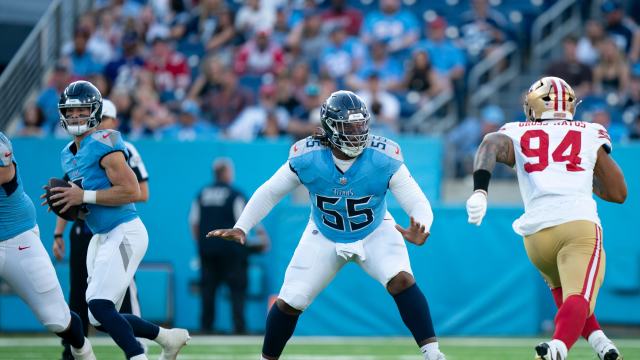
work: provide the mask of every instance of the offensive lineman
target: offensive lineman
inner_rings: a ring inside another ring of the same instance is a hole
[[[156,341],[162,347],[161,360],[176,359],[177,354],[190,338],[185,329],[165,329],[144,320],[134,315],[118,313],[125,293],[146,251],[148,243],[148,234],[133,205],[139,196],[140,189],[134,173],[127,163],[125,146],[119,132],[112,130],[96,130],[101,120],[103,103],[101,95],[97,88],[87,81],[77,81],[70,84],[62,94],[58,105],[63,128],[75,139],[62,150],[62,167],[72,186],[68,188],[58,187],[50,190],[56,194],[51,196],[55,206],[64,205],[59,213],[63,213],[71,206],[85,204],[85,221],[94,235],[90,242],[87,255],[88,284],[86,298],[89,308],[90,323],[99,330],[107,332],[124,352],[129,360],[147,360],[143,347],[135,338],[140,337]]]
[[[466,203],[470,222],[479,226],[486,212],[488,186],[496,161],[516,167],[521,194],[525,205],[525,213],[513,223],[514,231],[524,237],[524,243],[529,259],[538,269],[550,288],[559,310],[555,319],[555,330],[552,341],[542,343],[535,347],[536,359],[551,360],[563,360],[567,358],[568,351],[582,334],[602,360],[621,360],[622,356],[612,342],[602,331],[593,313],[599,289],[604,278],[605,254],[602,244],[602,230],[592,192],[607,201],[621,203],[625,201],[627,192],[625,180],[621,170],[610,156],[611,142],[606,130],[601,125],[573,120],[577,98],[571,87],[562,79],[555,77],[545,77],[532,84],[524,101],[524,111],[528,121],[507,123],[500,131],[486,135],[477,152],[474,167],[474,192]]]
[[[206,235],[221,237],[244,244],[248,232],[287,194],[302,184],[309,190],[312,204],[311,217],[286,272],[284,282],[277,300],[268,314],[261,360],[277,360],[295,329],[299,316],[347,262],[354,261],[386,288],[393,297],[405,324],[411,332],[426,360],[445,360],[444,355],[440,352],[426,299],[414,280],[404,239],[420,246],[426,241],[433,218],[429,202],[403,163],[403,159],[398,144],[381,137],[369,136],[369,113],[362,99],[350,91],[337,91],[330,95],[321,108],[321,121],[323,134],[298,141],[291,148],[288,161],[265,183],[258,189],[249,201],[233,229],[217,229]],[[411,219],[411,226],[406,230],[396,224],[386,208],[385,195],[389,188]]]
[[[64,297],[54,269],[48,255],[41,242],[33,203],[24,190],[10,141],[0,131],[0,265],[0,275],[28,305],[40,321],[49,331],[53,332],[71,345],[71,353],[75,359],[96,360],[89,340],[84,337],[81,320],[77,314],[70,311]]]

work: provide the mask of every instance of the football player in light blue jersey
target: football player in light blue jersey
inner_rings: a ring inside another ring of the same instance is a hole
[[[126,291],[147,249],[148,239],[146,228],[139,218],[133,203],[137,200],[140,191],[136,176],[127,163],[127,151],[119,132],[112,130],[97,130],[101,119],[103,103],[102,96],[96,87],[85,81],[77,81],[70,84],[60,96],[59,107],[62,127],[75,139],[62,150],[62,167],[65,174],[70,180],[71,188],[59,187],[51,189],[54,207],[62,206],[60,213],[67,211],[71,206],[82,205],[86,223],[94,235],[90,242],[87,254],[88,285],[86,294],[90,321],[96,328],[109,334],[130,360],[147,360],[143,347],[135,338],[139,337],[154,340],[162,347],[161,360],[176,359],[177,354],[190,338],[185,329],[165,329],[144,320],[134,315],[117,313]]]
[[[0,264],[0,277],[28,304],[39,320],[46,328],[71,344],[71,352],[75,359],[96,360],[90,342],[84,337],[81,320],[77,314],[70,311],[64,297],[54,269],[49,257],[40,240],[33,202],[24,191],[11,144],[4,134],[0,131]]]
[[[350,91],[337,91],[326,100],[321,109],[322,134],[299,141],[291,147],[288,161],[264,184],[258,189],[248,203],[233,229],[212,230],[208,235],[244,243],[248,232],[288,193],[303,184],[311,196],[311,216],[286,272],[284,282],[276,302],[268,314],[261,360],[278,359],[295,328],[299,316],[348,261],[356,262],[371,276],[380,282],[394,298],[404,322],[411,332],[426,360],[445,360],[444,355],[440,352],[426,299],[414,280],[404,239],[420,246],[427,240],[433,216],[429,203],[404,164],[400,148],[397,144],[385,138],[369,135],[369,113],[362,99]],[[409,228],[405,229],[397,225],[387,210],[385,198],[388,188],[411,218]]]

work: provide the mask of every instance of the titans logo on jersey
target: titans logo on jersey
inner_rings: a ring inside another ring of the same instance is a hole
[[[78,150],[73,142],[69,143],[63,150],[61,156],[62,167],[66,177],[83,188],[89,190],[101,190],[109,188],[111,184],[104,169],[100,164],[101,160],[107,155],[114,152],[121,152],[128,158],[128,152],[119,132],[111,130],[101,130],[93,133],[83,139]],[[87,212],[85,219],[91,231],[95,234],[105,233],[125,222],[135,219],[137,215],[135,206],[131,203],[126,205],[116,206],[105,206],[93,204],[86,204]]]
[[[370,143],[345,173],[341,172],[335,165],[330,148],[323,145],[317,140],[310,137],[299,141],[291,147],[289,158],[290,167],[298,176],[301,182],[309,191],[311,198],[311,210],[314,221],[323,235],[336,242],[353,242],[364,238],[379,226],[383,220],[387,210],[385,197],[390,179],[403,162],[399,146],[395,143],[383,137],[371,136]]]
[[[32,201],[24,191],[12,147],[11,143],[4,134],[0,131],[0,167],[7,167],[15,163],[15,176],[11,180],[0,185],[0,241],[8,240],[32,228],[36,225],[36,220],[35,209]]]

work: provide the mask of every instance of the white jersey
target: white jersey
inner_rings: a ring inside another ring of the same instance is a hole
[[[602,125],[577,121],[555,120],[548,120],[540,122],[514,122],[505,124],[498,132],[506,135],[513,141],[518,181],[525,209],[525,213],[513,223],[513,228],[516,233],[525,236],[549,227],[576,220],[586,220],[600,224],[596,204],[592,196],[593,186],[593,173],[599,148],[604,146],[607,152],[611,152],[611,142],[608,134]]]

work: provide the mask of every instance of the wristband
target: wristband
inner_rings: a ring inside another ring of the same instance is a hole
[[[62,238],[63,236],[63,234],[61,233],[58,233],[54,234],[54,240],[58,238]]]
[[[83,203],[90,204],[94,204],[96,203],[97,193],[96,191],[90,190],[84,190],[83,195]]]
[[[488,171],[484,169],[478,169],[480,170],[476,170],[473,174],[474,190],[482,190],[486,192],[488,192],[488,188],[491,176],[491,172]]]

